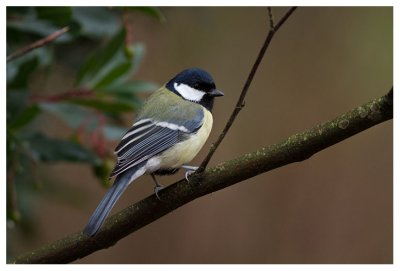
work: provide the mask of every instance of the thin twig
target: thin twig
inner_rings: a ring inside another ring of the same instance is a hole
[[[9,62],[24,55],[33,50],[37,48],[42,47],[58,38],[69,30],[69,27],[65,27],[59,30],[58,30],[44,38],[40,39],[25,47],[24,47],[17,51],[7,56],[7,62]]]
[[[292,7],[279,21],[275,26],[274,29],[276,33],[278,30],[286,21],[297,8],[298,7]]]
[[[270,7],[266,8],[268,9],[268,14],[270,26],[270,29],[274,29],[274,21],[272,12],[272,8]]]
[[[229,130],[240,111],[245,105],[245,97],[251,84],[254,77],[258,68],[271,41],[275,34],[279,29],[296,9],[298,7],[292,7],[279,21],[276,26],[270,28],[266,38],[262,47],[260,50],[255,62],[252,67],[252,68],[244,85],[242,91],[234,109],[226,125],[215,143],[213,143],[208,154],[207,155],[200,166],[197,172],[199,173],[205,170],[211,158]],[[269,12],[270,20],[273,26],[272,12]]]

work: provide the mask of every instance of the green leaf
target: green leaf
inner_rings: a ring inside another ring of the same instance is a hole
[[[30,78],[31,73],[35,70],[39,63],[38,57],[34,57],[27,60],[19,66],[17,71],[12,81],[9,82],[8,86],[9,88],[20,89],[24,89],[27,87],[29,78]]]
[[[36,12],[38,18],[44,20],[49,21],[59,26],[65,26],[69,24],[72,18],[72,8],[70,7],[57,7],[43,6],[41,7],[35,7]]]
[[[95,90],[96,89],[102,88],[116,81],[121,81],[125,80],[134,74],[138,68],[141,62],[144,57],[145,52],[145,48],[143,44],[139,43],[135,43],[132,47],[129,48],[129,52],[127,52],[128,48],[124,47],[120,49],[118,53],[113,57],[113,61],[108,63],[107,67],[104,68],[93,81],[97,82],[94,86]]]
[[[7,90],[6,96],[7,98],[7,122],[13,121],[12,120],[12,119],[23,111],[25,107],[26,101],[28,97],[29,93],[27,91],[21,90],[15,90],[13,91]]]
[[[10,129],[17,129],[29,123],[37,116],[40,111],[39,107],[37,105],[33,105],[26,108],[7,123],[7,128]]]
[[[121,64],[120,64],[112,69],[109,73],[100,80],[94,87],[96,89],[104,87],[110,84],[116,80],[118,79],[129,71],[132,65],[132,63],[130,62],[126,62]]]
[[[108,85],[117,81],[123,81],[130,77],[135,73],[144,57],[145,51],[145,46],[140,43],[136,43],[130,48],[129,53],[125,53],[121,48],[119,51],[102,71],[91,81],[95,84],[93,88],[96,89],[102,88]],[[125,46],[124,49],[128,49]]]
[[[9,87],[14,88],[26,88],[30,73],[34,71],[40,67],[44,67],[50,65],[53,60],[53,56],[51,52],[48,48],[42,47],[34,50],[25,55],[22,56],[7,63],[6,67],[7,79],[7,83]],[[15,77],[20,76],[17,78]]]
[[[156,18],[159,22],[164,23],[166,22],[166,18],[165,17],[158,8],[154,7],[145,7],[141,6],[143,7],[122,7],[123,10],[132,11],[136,11],[141,12],[151,17]]]
[[[145,45],[142,43],[135,43],[133,46],[132,50],[133,54],[131,60],[133,63],[132,68],[134,69],[130,72],[132,73],[135,73],[139,67],[145,55],[146,49]]]
[[[25,15],[30,13],[32,8],[33,7],[29,7],[13,6],[8,6],[6,7],[7,17],[25,16]]]
[[[128,129],[128,127],[123,127],[112,125],[106,125],[102,126],[102,132],[106,139],[107,138],[109,140],[120,140],[127,131]]]
[[[134,110],[136,106],[132,102],[120,101],[106,101],[99,99],[83,99],[76,98],[72,99],[69,99],[68,102],[92,108],[99,110],[103,112],[114,113],[119,113],[128,112]]]
[[[52,138],[51,138],[39,133],[37,133],[30,136],[27,140],[30,146],[35,153],[37,158],[41,161],[46,162],[57,162],[61,161],[80,162],[84,162],[92,164],[97,165],[101,162],[99,158],[92,152],[84,148],[78,144],[74,142]]]
[[[81,83],[89,78],[94,76],[102,69],[111,61],[113,57],[122,46],[125,38],[125,30],[121,29],[109,42],[106,47],[90,56],[80,70],[77,79],[77,83]]]
[[[120,29],[121,23],[120,18],[113,12],[109,8],[105,7],[72,7],[73,13],[73,20],[77,22],[80,26],[80,35],[92,38],[99,39],[112,36]]]
[[[134,94],[144,92],[152,92],[158,89],[159,85],[151,82],[141,81],[128,81],[124,82],[115,82],[102,88],[98,89],[99,92],[107,93],[115,95],[124,95],[124,96],[128,95],[132,96]]]
[[[77,128],[85,121],[86,126],[91,127],[97,125],[97,121],[91,119],[87,121],[90,116],[90,111],[78,105],[64,102],[62,103],[46,103],[44,102],[39,104],[40,110],[53,114],[63,120],[66,124],[72,128]]]

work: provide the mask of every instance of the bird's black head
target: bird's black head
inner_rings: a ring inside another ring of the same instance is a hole
[[[183,71],[178,74],[165,85],[171,91],[182,97],[184,99],[193,102],[198,103],[202,105],[210,111],[212,110],[213,105],[214,97],[222,96],[224,95],[221,91],[217,90],[213,79],[209,73],[199,68],[191,68]]]

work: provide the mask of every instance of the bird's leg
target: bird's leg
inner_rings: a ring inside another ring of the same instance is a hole
[[[189,183],[189,175],[193,174],[199,167],[195,166],[183,165],[181,167],[186,170],[185,175],[185,177],[188,183]]]
[[[158,192],[164,188],[164,186],[159,183],[156,178],[154,174],[151,174],[151,176],[152,178],[155,183],[154,191],[156,196],[159,200],[161,200],[158,194]]]

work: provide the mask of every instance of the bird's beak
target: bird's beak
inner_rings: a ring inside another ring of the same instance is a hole
[[[209,92],[208,93],[209,96],[214,97],[224,96],[224,93],[222,91],[215,89],[214,89]]]

